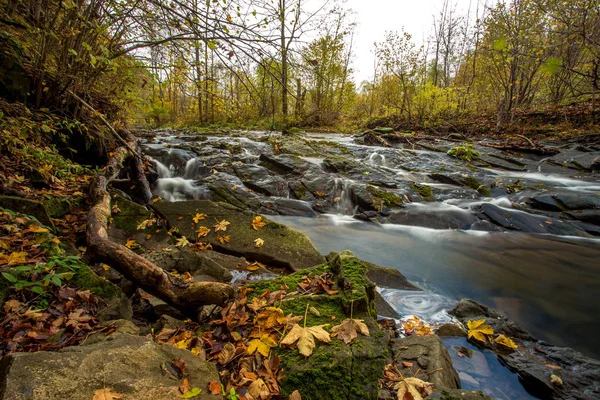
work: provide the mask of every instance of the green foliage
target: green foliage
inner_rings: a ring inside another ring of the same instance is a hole
[[[61,287],[64,282],[72,279],[77,271],[84,265],[79,257],[71,256],[66,257],[50,257],[48,262],[36,265],[28,265],[18,266],[11,268],[11,272],[1,272],[4,279],[10,283],[12,288],[18,291],[23,290],[28,290],[34,293],[45,297],[47,288],[52,285]]]
[[[479,153],[473,149],[473,143],[466,143],[461,145],[458,145],[448,150],[447,154],[453,157],[469,162],[479,157]]]

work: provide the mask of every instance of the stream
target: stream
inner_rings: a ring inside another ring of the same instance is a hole
[[[394,267],[422,288],[424,292],[408,292],[379,287],[380,293],[401,316],[416,315],[436,324],[452,320],[446,311],[462,298],[469,298],[501,310],[536,337],[557,345],[571,347],[591,357],[600,358],[596,332],[600,330],[600,200],[600,176],[595,166],[600,149],[596,144],[566,143],[548,143],[549,155],[503,151],[476,145],[480,156],[472,162],[459,161],[445,153],[458,143],[444,140],[395,145],[391,147],[373,146],[358,138],[347,135],[311,135],[287,137],[261,132],[199,136],[186,132],[154,131],[145,140],[145,152],[154,159],[158,174],[153,192],[167,200],[206,199],[225,201],[262,214],[305,233],[323,254],[349,249],[359,257],[379,265]],[[481,352],[494,374],[476,376],[480,367],[464,366],[451,349],[453,345],[468,345],[464,339],[445,339],[465,389],[480,389],[497,399],[531,398],[518,383],[516,376],[500,365],[491,353]]]

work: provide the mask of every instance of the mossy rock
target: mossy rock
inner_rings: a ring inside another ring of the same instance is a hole
[[[367,185],[366,190],[374,197],[381,200],[385,205],[389,207],[397,206],[401,206],[405,203],[402,197],[395,193],[384,190],[385,189],[378,188],[372,185]]]
[[[43,203],[36,201],[14,196],[0,196],[0,207],[6,209],[19,213],[35,217],[41,224],[55,231],[55,227],[46,208]]]
[[[62,218],[74,208],[82,203],[84,199],[83,197],[77,197],[74,199],[71,198],[67,199],[60,199],[53,197],[42,201],[50,217],[55,218]]]
[[[411,184],[410,187],[413,190],[418,193],[419,196],[425,201],[433,201],[433,192],[430,186],[426,185],[418,184]]]
[[[389,134],[394,133],[394,129],[390,127],[377,127],[371,130],[374,131],[374,132],[382,134]]]
[[[325,259],[318,251],[308,237],[299,231],[269,220],[263,217],[263,221],[267,224],[257,230],[253,229],[252,221],[258,215],[225,203],[217,203],[205,200],[193,200],[189,201],[173,202],[163,201],[153,204],[153,208],[163,217],[167,219],[171,227],[177,228],[180,234],[187,236],[190,241],[198,239],[196,231],[201,225],[211,229],[210,233],[205,237],[199,239],[203,241],[209,241],[215,249],[227,254],[244,257],[249,260],[254,260],[273,266],[289,268],[293,271],[307,268],[324,263]],[[225,231],[215,232],[214,225],[223,219],[230,223]],[[199,212],[207,215],[206,219],[196,224],[191,220]],[[221,243],[217,238],[221,236],[229,236],[230,242]],[[255,242],[259,238],[265,242],[261,247],[256,247]]]
[[[370,336],[361,335],[348,344],[333,337],[330,344],[318,343],[312,355],[308,357],[302,356],[297,349],[279,347],[274,351],[280,358],[284,378],[280,382],[282,396],[287,397],[295,390],[299,390],[303,399],[376,399],[378,395],[378,381],[382,376],[388,357],[388,337],[379,327],[372,317],[376,315],[374,307],[375,286],[367,276],[368,266],[348,251],[337,254],[327,263],[273,280],[252,283],[249,287],[253,289],[250,296],[258,296],[268,290],[279,290],[284,284],[291,293],[305,277],[312,278],[319,276],[326,272],[332,272],[335,285],[331,288],[339,292],[335,294],[297,295],[284,299],[280,306],[285,314],[304,315],[307,305],[314,311],[307,314],[307,326],[326,325],[324,329],[329,330],[350,316],[364,320],[369,328]]]

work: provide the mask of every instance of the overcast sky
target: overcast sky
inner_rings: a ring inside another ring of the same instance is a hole
[[[346,7],[355,11],[355,17],[358,24],[355,33],[353,49],[354,56],[353,63],[355,82],[358,84],[373,77],[374,49],[373,43],[383,41],[386,30],[395,30],[400,31],[402,27],[409,33],[413,35],[415,42],[420,45],[426,39],[433,25],[433,14],[437,15],[442,7],[444,0],[347,0]],[[455,4],[457,9],[466,12],[472,2],[473,14],[477,0],[451,0],[451,4]]]

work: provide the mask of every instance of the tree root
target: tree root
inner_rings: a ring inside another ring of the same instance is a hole
[[[196,311],[199,306],[210,304],[222,305],[235,294],[231,285],[213,282],[185,282],[183,279],[170,274],[124,246],[113,242],[108,238],[107,223],[111,213],[111,198],[107,188],[108,184],[119,175],[125,160],[132,155],[128,148],[135,148],[135,141],[130,141],[127,146],[119,147],[112,155],[103,171],[97,174],[91,185],[91,195],[94,205],[88,213],[86,234],[87,244],[87,256],[90,261],[106,263],[122,274],[139,287],[176,308],[188,313]],[[137,178],[143,181],[136,161]]]

